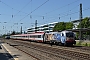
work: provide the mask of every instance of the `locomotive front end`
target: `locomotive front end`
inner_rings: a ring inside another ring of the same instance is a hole
[[[71,45],[76,44],[75,38],[75,34],[73,32],[70,32],[66,33],[66,40],[65,44],[67,45]]]

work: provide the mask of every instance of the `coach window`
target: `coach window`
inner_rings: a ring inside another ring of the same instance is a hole
[[[29,37],[32,38],[32,36]]]
[[[29,37],[32,38],[32,36]]]
[[[33,38],[35,38],[35,35],[33,35]]]
[[[31,38],[31,36],[28,37]]]
[[[38,35],[38,38],[41,38],[41,35]]]
[[[35,38],[38,38],[38,35],[36,35]]]

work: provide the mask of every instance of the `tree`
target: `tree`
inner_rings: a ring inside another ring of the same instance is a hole
[[[65,30],[65,26],[66,27],[64,22],[60,22],[58,23],[54,26],[53,31],[61,31]]]
[[[15,31],[14,30],[11,34],[11,35],[15,35]]]
[[[79,23],[78,28],[89,28],[90,26],[90,22],[88,17],[87,17],[83,19],[81,19],[83,20]],[[81,25],[81,26],[80,27],[80,25]]]
[[[79,23],[78,28],[90,28],[90,20],[89,22],[90,18],[88,17],[83,18],[85,19],[81,19],[83,20]],[[89,35],[90,35],[90,31],[83,32],[84,34],[83,33],[84,36]],[[80,25],[81,25],[81,26],[80,27]]]
[[[69,22],[60,22],[58,23],[54,26],[53,31],[61,31],[69,29],[72,29],[73,27],[73,23]]]
[[[66,22],[66,29],[65,27],[66,31],[68,29],[72,29],[73,27],[73,23],[71,22]]]

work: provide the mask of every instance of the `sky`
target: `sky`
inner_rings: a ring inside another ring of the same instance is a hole
[[[80,2],[82,5],[82,12],[83,18],[88,17],[90,17],[90,0],[0,0],[0,34],[2,34],[11,33],[13,30],[17,32],[20,32],[21,25],[24,32],[25,30],[26,32],[27,28],[30,28],[35,27],[35,22],[37,19],[37,26],[38,26],[54,22],[68,22],[76,20],[78,20],[80,16]]]

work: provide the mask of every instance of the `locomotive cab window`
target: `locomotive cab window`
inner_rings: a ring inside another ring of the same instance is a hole
[[[74,33],[66,33],[66,36],[69,37],[74,37]]]

